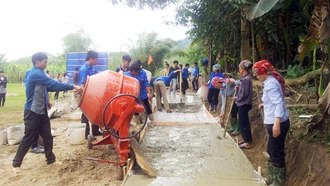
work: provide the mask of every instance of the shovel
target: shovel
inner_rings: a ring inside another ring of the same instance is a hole
[[[229,112],[227,118],[225,125],[225,129],[223,137],[225,138],[228,127],[228,124],[229,120],[233,105],[234,105],[235,100],[232,100],[232,103],[231,103]],[[236,95],[236,88],[233,95],[234,98]]]
[[[141,168],[143,172],[147,174],[149,176],[153,178],[155,178],[157,175],[156,171],[154,170],[148,162],[147,159],[135,138],[131,138],[131,142],[132,148],[135,154],[136,160],[138,164]]]
[[[180,110],[184,109],[185,103],[183,101],[182,84],[183,83],[182,80],[182,73],[180,70],[180,103],[178,103],[178,106]]]

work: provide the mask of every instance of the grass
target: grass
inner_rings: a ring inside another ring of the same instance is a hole
[[[10,125],[16,125],[24,123],[23,120],[24,109],[24,105],[26,101],[25,91],[25,87],[24,84],[7,84],[7,90],[6,101],[4,107],[0,107],[0,127],[2,127]],[[65,99],[60,96],[62,96],[62,92],[61,91],[59,97],[58,101],[65,101],[69,102],[71,100],[70,96],[65,98]],[[50,101],[54,106],[55,102],[53,98],[54,93],[53,92],[50,98],[51,98]],[[70,95],[70,92],[68,92],[68,95]]]
[[[25,88],[24,84],[7,84],[7,90],[6,101],[4,107],[0,107],[0,118],[1,118],[0,122],[0,126],[15,125],[23,123],[23,116],[24,104],[26,100],[25,95]]]

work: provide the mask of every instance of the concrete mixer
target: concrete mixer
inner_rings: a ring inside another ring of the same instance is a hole
[[[113,144],[120,158],[120,162],[116,162],[122,167],[125,166],[129,155],[132,143],[131,139],[139,134],[145,126],[147,121],[147,114],[145,113],[145,119],[143,124],[138,131],[136,131],[132,135],[129,131],[130,123],[134,113],[142,113],[146,111],[144,104],[139,98],[140,85],[138,80],[124,75],[123,72],[118,73],[110,71],[105,71],[88,77],[81,98],[79,105],[80,108],[90,122],[101,127],[104,132],[103,139],[92,143],[92,136],[88,135],[88,147],[90,150],[93,146]]]

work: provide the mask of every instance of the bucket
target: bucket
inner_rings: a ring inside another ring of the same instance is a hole
[[[85,139],[85,130],[86,124],[82,123],[73,123],[69,125],[69,136],[70,144],[77,145],[75,144],[80,144],[84,143]]]
[[[91,123],[101,126],[104,126],[102,120],[102,116],[105,106],[111,99],[119,94],[129,94],[134,96],[139,97],[140,91],[140,86],[139,81],[132,77],[124,76],[123,72],[119,72],[119,73],[107,70],[89,77],[88,75],[81,101],[81,102],[77,104],[81,107],[80,108]]]
[[[210,88],[206,85],[201,85],[201,86],[197,93],[200,97],[202,100],[207,100],[209,89]]]

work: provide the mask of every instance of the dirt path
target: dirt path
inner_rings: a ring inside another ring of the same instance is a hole
[[[47,165],[45,159],[44,154],[35,154],[28,152],[24,159],[22,166],[22,173],[17,175],[13,174],[11,165],[18,146],[0,146],[0,185],[41,185],[45,186],[74,185],[120,185],[121,181],[117,181],[116,179],[118,168],[116,165],[96,162],[84,159],[87,157],[92,157],[111,160],[118,161],[117,153],[113,147],[108,145],[95,147],[91,150],[87,150],[87,142],[81,145],[71,145],[69,139],[69,131],[67,130],[54,138],[54,152],[58,161],[62,161],[64,164],[57,166]],[[77,111],[63,116],[57,119],[51,120],[52,129],[64,129],[68,127],[70,123],[79,122],[81,113]]]

